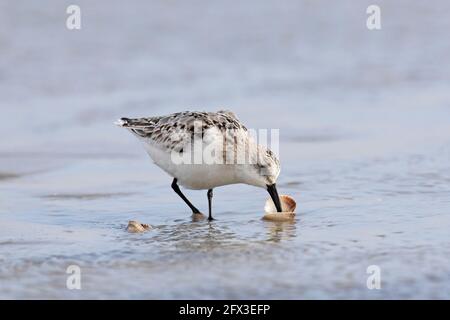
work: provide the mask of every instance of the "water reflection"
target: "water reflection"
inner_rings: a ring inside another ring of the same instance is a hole
[[[228,220],[219,220],[208,221],[205,217],[198,216],[183,220],[175,220],[168,224],[154,226],[153,230],[137,236],[128,234],[121,238],[130,244],[138,247],[144,245],[151,245],[153,249],[175,248],[182,251],[192,251],[230,248],[251,246],[256,243],[273,242],[279,242],[295,238],[297,234],[296,220],[282,222],[278,221],[266,221],[258,219],[236,221],[232,219]]]
[[[157,229],[157,233],[151,239],[152,243],[160,245],[174,246],[179,249],[187,250],[196,249],[194,250],[210,249],[216,247],[224,247],[235,244],[240,242],[235,233],[225,226],[218,224],[214,221],[208,221],[205,219],[199,220],[160,226]]]
[[[297,236],[296,231],[296,219],[289,221],[263,221],[264,225],[266,229],[267,241],[274,242],[279,242],[283,240],[287,240],[295,238]]]

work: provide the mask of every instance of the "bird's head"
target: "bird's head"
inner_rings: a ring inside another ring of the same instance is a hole
[[[256,164],[254,166],[256,173],[259,177],[260,183],[262,187],[275,184],[280,173],[280,163],[278,159],[274,153],[270,150],[263,147],[258,148],[258,156],[256,160]]]
[[[267,189],[278,211],[281,212],[281,205],[276,187],[276,182],[280,172],[280,162],[274,153],[270,150],[261,146],[257,146],[257,151],[253,158],[253,161],[245,166],[245,170],[243,170],[239,173],[243,183]]]

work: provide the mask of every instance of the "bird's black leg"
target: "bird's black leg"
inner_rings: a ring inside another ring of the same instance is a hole
[[[171,185],[172,188],[183,200],[190,208],[194,214],[200,214],[200,211],[194,206],[192,204],[185,196],[181,191],[177,183],[177,179],[175,177]]]
[[[209,211],[209,215],[208,220],[213,220],[212,215],[212,201],[213,193],[213,189],[209,189],[207,193],[208,201]]]

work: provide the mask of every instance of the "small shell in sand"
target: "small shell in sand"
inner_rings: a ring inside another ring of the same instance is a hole
[[[133,233],[139,233],[147,231],[153,228],[151,226],[147,224],[143,224],[137,221],[129,221],[128,225],[126,229],[128,232]]]
[[[282,212],[277,212],[276,208],[273,202],[270,198],[266,201],[264,209],[265,213],[263,220],[280,221],[289,221],[295,218],[295,214],[296,204],[295,200],[291,197],[286,195],[280,195],[280,199],[282,210]]]

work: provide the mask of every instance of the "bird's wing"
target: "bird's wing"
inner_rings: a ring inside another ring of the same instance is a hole
[[[208,112],[200,112],[186,111],[159,117],[138,118],[138,119],[121,118],[118,122],[119,125],[126,128],[139,137],[153,144],[157,145],[170,151],[174,150],[178,151],[182,151],[185,146],[193,140],[194,134],[199,134],[203,135],[206,130],[214,127],[223,133],[227,130],[240,129],[247,130],[232,112],[228,111]]]

